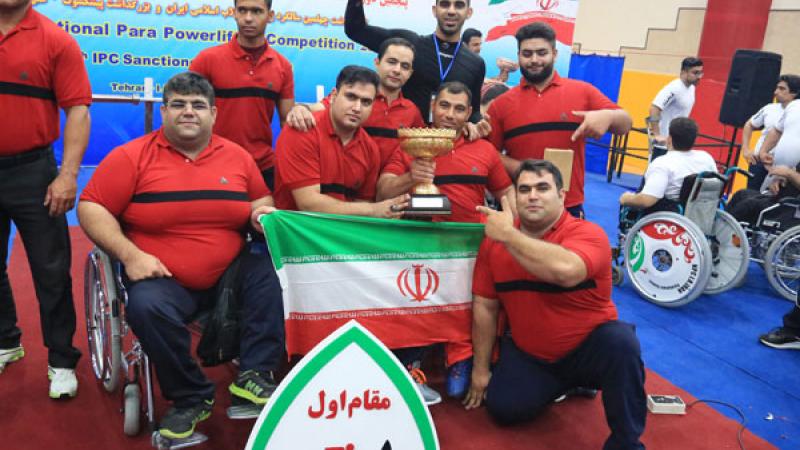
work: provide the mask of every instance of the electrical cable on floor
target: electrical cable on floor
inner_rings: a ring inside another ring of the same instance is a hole
[[[696,404],[697,403],[717,404],[728,407],[735,410],[741,418],[741,426],[737,433],[737,438],[739,446],[741,450],[746,450],[743,440],[743,433],[746,428],[746,417],[740,408],[733,404],[721,401],[708,399],[697,399],[687,405],[687,409]]]

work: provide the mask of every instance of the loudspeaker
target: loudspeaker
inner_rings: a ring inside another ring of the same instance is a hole
[[[764,51],[740,49],[736,51],[732,63],[719,116],[719,121],[724,124],[741,127],[762,107],[773,101],[773,93],[780,76],[782,55]]]

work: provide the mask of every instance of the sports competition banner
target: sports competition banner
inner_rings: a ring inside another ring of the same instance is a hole
[[[287,350],[291,354],[305,354],[325,337],[353,318],[373,333],[390,348],[428,345],[433,343],[468,339],[471,332],[471,280],[477,251],[483,238],[483,224],[431,223],[284,211],[279,211],[262,217],[261,222],[265,230],[271,256],[283,290]]]
[[[94,93],[143,96],[146,77],[153,78],[153,94],[158,98],[163,84],[174,74],[187,69],[193,57],[202,49],[228,42],[236,29],[233,0],[33,0],[34,7],[76,38],[83,51]],[[349,40],[344,32],[344,15],[346,0],[274,0],[275,21],[267,26],[267,42],[292,62],[295,75],[296,99],[304,102],[316,100],[319,93],[326,93],[332,88],[339,70],[346,64],[373,65],[374,53]],[[514,34],[519,27],[537,20],[547,21],[557,30],[559,55],[556,68],[563,74],[567,74],[578,0],[472,0],[473,15],[464,26],[479,29],[484,35],[483,56],[487,64],[487,77],[495,76],[499,71],[495,60],[500,57],[516,60],[517,49]],[[84,160],[85,165],[95,165],[113,147],[141,135],[144,128],[144,109],[141,105],[97,104],[92,108],[93,126],[90,147]],[[370,24],[391,28],[406,28],[422,34],[432,33],[436,25],[432,12],[433,0],[364,0],[366,16]],[[515,85],[520,77],[518,72],[511,75],[510,83]],[[156,112],[156,127],[161,122]]]

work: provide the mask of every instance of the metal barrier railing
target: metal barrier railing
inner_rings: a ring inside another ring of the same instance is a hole
[[[647,136],[647,129],[632,127],[630,132],[624,135],[612,135],[612,139],[608,145],[595,140],[587,139],[587,144],[607,149],[609,153],[606,177],[608,182],[611,183],[615,171],[617,178],[620,178],[626,157],[643,160],[649,160],[649,156],[651,149],[648,147],[628,147],[630,133],[638,133]],[[736,128],[730,141],[721,138],[700,133],[698,133],[698,137],[713,142],[709,143],[694,144],[694,148],[710,148],[727,147],[728,151],[725,162],[717,161],[723,171],[736,164],[739,159],[739,153],[741,148],[741,144],[736,143]]]

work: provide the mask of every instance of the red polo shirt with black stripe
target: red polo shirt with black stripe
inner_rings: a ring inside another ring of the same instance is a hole
[[[193,161],[179,152],[167,141],[162,131],[158,130],[114,149],[100,163],[82,194],[80,200],[100,204],[118,219],[125,234],[139,249],[156,257],[168,268],[179,284],[189,289],[200,290],[212,287],[240,251],[244,243],[243,235],[249,222],[252,201],[265,197],[269,192],[251,156],[241,146],[213,134],[207,147]]]
[[[468,222],[477,223],[485,221],[483,215],[476,210],[476,206],[485,205],[485,190],[499,192],[509,187],[512,183],[504,168],[497,151],[490,143],[482,139],[470,142],[461,137],[454,143],[454,150],[435,158],[436,165],[434,183],[451,202],[452,214],[448,216],[433,216],[434,221]],[[383,170],[383,172],[400,176],[410,171],[413,158],[399,149]]]
[[[535,275],[527,271],[510,253],[505,245],[486,237],[479,250],[473,276],[473,294],[489,299],[498,299],[507,313],[514,343],[518,347],[534,357],[551,362],[559,360],[578,347],[596,327],[606,322],[618,319],[617,310],[611,299],[611,252],[607,237],[599,225],[572,216],[564,211],[558,221],[540,238],[544,241],[559,245],[576,254],[583,260],[587,271],[587,278],[575,287],[565,288],[539,280]]]
[[[498,150],[505,149],[510,157],[517,160],[530,159],[543,159],[545,148],[562,149],[570,149],[574,151],[571,179],[565,201],[566,208],[584,203],[585,140],[581,138],[572,143],[571,136],[582,122],[582,118],[574,115],[572,111],[589,111],[607,109],[619,109],[619,107],[592,85],[583,81],[561,78],[556,71],[551,82],[541,93],[523,77],[519,85],[497,98],[491,105],[488,111],[492,131],[489,138]]]
[[[272,131],[271,126],[277,102],[281,99],[294,99],[294,84],[292,64],[269,45],[257,61],[239,45],[236,33],[228,43],[206,49],[200,52],[191,63],[190,69],[206,77],[214,87],[218,112],[213,132],[240,145],[252,154],[260,170],[265,170],[274,166],[274,155],[272,147]]]
[[[0,128],[0,156],[10,156],[50,144],[60,136],[59,109],[91,104],[91,89],[82,53],[75,39],[46,17],[29,7],[23,19],[7,34],[0,33],[0,116],[3,122]]]
[[[378,176],[380,168],[380,154],[377,146],[362,128],[358,129],[350,141],[345,146],[333,129],[329,110],[327,109],[313,113],[317,127],[304,132],[286,126],[282,131],[276,144],[276,169],[275,202],[279,209],[298,210],[292,191],[301,188],[320,184],[320,192],[342,201],[353,201],[357,200],[374,201]]]
[[[377,144],[381,155],[381,168],[386,166],[399,146],[397,130],[401,128],[418,128],[426,126],[421,115],[415,104],[406,98],[400,93],[398,98],[390,104],[384,94],[378,93],[373,104],[370,116],[362,125],[364,129]],[[323,99],[322,103],[327,109],[330,105],[330,96]]]

